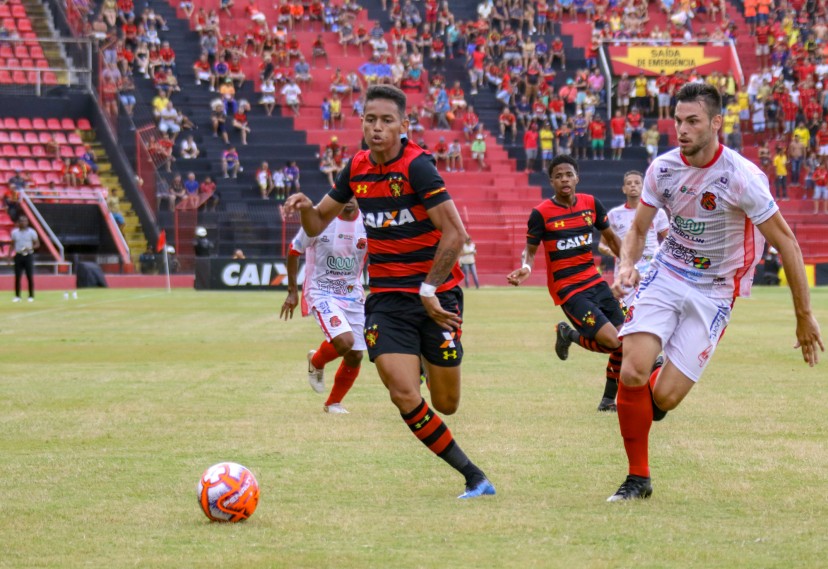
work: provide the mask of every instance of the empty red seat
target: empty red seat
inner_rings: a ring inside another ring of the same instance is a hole
[[[70,132],[72,133],[68,133],[67,138],[68,143],[74,145],[80,145],[84,144],[80,136],[75,132]]]
[[[42,74],[42,83],[48,85],[58,85],[57,75],[53,72],[47,71]]]
[[[15,170],[22,170],[23,168],[23,164],[22,160],[18,159],[10,159],[9,161],[9,165],[10,169]]]
[[[32,118],[32,125],[35,130],[45,130],[47,127],[45,119],[38,117],[34,117],[36,118]]]
[[[62,145],[60,155],[61,153],[61,157],[68,158],[66,157],[71,158],[75,157],[72,147],[68,146],[63,146]]]
[[[31,23],[28,19],[17,19],[17,30],[20,32],[32,32],[33,30]]]
[[[27,18],[27,14],[24,6],[19,4],[11,6],[11,13],[12,17],[20,19],[21,18]]]
[[[47,159],[37,159],[37,170],[39,171],[48,172],[53,171],[53,167],[51,161]]]
[[[6,158],[0,158],[0,171],[3,171],[11,169],[10,168],[8,161]]]
[[[31,151],[28,145],[24,144],[16,145],[17,156],[22,157],[31,157]]]
[[[50,66],[49,62],[45,59],[41,58],[39,59],[34,59],[35,67],[42,69],[46,69],[50,67]]]
[[[53,135],[49,132],[39,132],[38,135],[38,141],[40,144],[44,144],[50,141]],[[45,122],[44,120],[44,127],[42,127],[42,130],[46,131]],[[44,119],[39,119],[42,120]]]
[[[23,68],[34,68],[34,60],[30,58],[24,58],[20,60],[20,66]]]
[[[23,143],[24,139],[22,133],[18,131],[10,131],[9,134],[9,141],[16,144]]]
[[[55,132],[50,134],[54,137],[55,141],[62,145],[68,144],[67,143],[66,135],[62,132]],[[53,120],[57,120],[59,119],[55,119]]]
[[[8,144],[4,144],[2,147],[2,155],[7,158],[16,156],[16,150],[14,145]]]
[[[28,80],[25,72],[18,70],[12,72],[12,79],[13,83],[18,84],[27,84]]]
[[[0,143],[6,143],[10,141],[10,139],[9,132],[4,130],[0,130]]]
[[[27,117],[20,117],[18,120],[18,128],[21,130],[30,130],[32,129],[32,125],[31,120]]]
[[[38,134],[33,131],[28,131],[24,133],[24,142],[31,145],[34,144],[39,144]]]
[[[37,84],[39,81],[39,76],[40,74],[36,71],[29,71],[27,72],[26,73],[27,83],[32,84]]]
[[[85,148],[83,145],[79,145],[74,147],[74,153],[75,157],[79,158],[82,157],[85,152]]]
[[[75,130],[76,126],[74,120],[68,117],[61,119],[61,127],[65,130]]]
[[[40,45],[36,45],[29,48],[29,52],[32,58],[41,59],[45,58],[43,50]]]
[[[11,75],[9,71],[5,69],[1,69],[3,70],[0,70],[0,84],[10,84],[12,83],[12,79]]]
[[[15,118],[13,117],[7,117],[3,119],[3,128],[7,130],[17,130],[17,122]]]
[[[20,61],[19,59],[15,57],[10,57],[12,58],[7,58],[6,63],[7,67],[20,67]]]
[[[40,144],[34,144],[36,145],[31,145],[31,150],[32,156],[39,157],[46,156],[46,154],[44,146]]]
[[[38,169],[37,161],[34,159],[28,158],[23,161],[23,169],[27,171],[37,171]]]
[[[17,29],[15,19],[11,17],[7,17],[2,19],[2,26],[9,30],[9,31]]]
[[[60,120],[56,118],[48,118],[47,121],[47,126],[49,130],[53,130],[54,131],[59,130],[61,129]]]
[[[11,11],[9,6],[7,5],[0,5],[0,18],[6,18],[11,17]]]
[[[17,44],[14,48],[14,56],[20,58],[20,59],[29,58],[29,51],[26,46],[21,44]]]
[[[4,58],[4,59],[12,57],[14,57],[14,53],[12,47],[9,45],[4,45],[0,46],[0,57]]]
[[[79,118],[77,121],[77,128],[84,131],[91,130],[92,130],[92,127],[89,120],[85,118]]]
[[[33,172],[31,175],[33,182],[38,185],[45,185],[48,183],[47,178],[47,173],[39,172]]]

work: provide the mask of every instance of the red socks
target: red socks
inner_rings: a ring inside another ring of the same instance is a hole
[[[652,399],[649,385],[631,387],[620,383],[617,399],[617,411],[621,433],[629,463],[629,474],[644,477],[650,477],[650,472],[648,461],[648,443],[649,433],[653,420]]]
[[[343,359],[336,373],[334,380],[334,384],[325,405],[326,406],[341,402],[353,385],[360,371],[360,367],[348,367]]]
[[[325,341],[318,348],[311,360],[312,365],[317,369],[323,369],[326,364],[340,357],[332,343]]]

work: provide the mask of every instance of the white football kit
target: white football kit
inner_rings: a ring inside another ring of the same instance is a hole
[[[361,212],[355,220],[348,221],[338,217],[318,236],[311,238],[301,228],[291,243],[289,255],[305,254],[306,260],[305,264],[301,306],[303,315],[313,314],[328,341],[345,332],[352,331],[354,335],[354,350],[366,350],[363,333],[365,319],[364,312],[365,294],[361,280],[362,271],[367,251],[367,238]]]
[[[641,276],[646,275],[649,271],[650,265],[658,247],[658,235],[669,228],[669,221],[664,210],[659,209],[646,237],[645,247],[641,258],[635,265]],[[612,209],[608,213],[608,220],[612,229],[622,242],[632,224],[636,210],[627,206],[625,203]],[[630,306],[635,294],[635,288],[626,289],[623,300],[626,306]],[[618,272],[621,264],[616,261],[614,274],[616,282],[618,279]]]
[[[732,150],[720,145],[717,154],[709,164],[701,168],[690,166],[677,148],[661,155],[649,167],[645,177],[642,201],[645,205],[666,209],[670,217],[670,229],[653,260],[649,274],[643,278],[620,335],[644,332],[660,337],[665,355],[691,380],[698,380],[728,323],[733,302],[737,296],[749,296],[755,267],[763,251],[764,239],[755,226],[770,219],[779,209],[770,193],[767,177],[758,167]]]

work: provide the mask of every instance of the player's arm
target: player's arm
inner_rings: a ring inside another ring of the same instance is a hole
[[[336,217],[340,214],[353,194],[349,186],[350,176],[350,162],[341,170],[337,177],[334,188],[315,206],[307,196],[299,192],[288,197],[284,205],[284,212],[289,215],[295,212],[299,212],[303,229],[309,237],[314,237],[320,234],[330,223]],[[330,196],[336,194],[337,200]]]
[[[527,242],[525,249],[523,250],[521,258],[522,266],[514,271],[507,275],[507,282],[514,286],[519,286],[524,280],[530,276],[534,265],[535,257],[538,247],[538,245]]]
[[[756,226],[770,244],[778,250],[793,299],[794,309],[796,320],[796,332],[797,342],[794,348],[800,348],[805,362],[812,366],[818,363],[818,353],[825,350],[819,326],[811,310],[809,290],[802,253],[793,233],[781,214],[777,211],[772,217]]]
[[[619,275],[618,281],[612,287],[637,287],[640,278],[635,265],[641,258],[646,242],[646,237],[658,209],[641,202],[638,206],[633,222],[623,241],[620,252]]]
[[[618,256],[612,251],[604,237],[603,232],[601,234],[598,246],[598,250],[600,254],[608,256]]]
[[[611,227],[608,227],[600,232],[601,234],[598,247],[599,251],[605,254],[610,254],[619,257],[621,252],[622,241]],[[602,251],[602,244],[607,252]]]
[[[464,243],[468,237],[459,214],[453,201],[448,200],[426,210],[433,224],[441,233],[441,237],[437,247],[431,269],[424,281],[425,288],[438,287],[443,284],[457,262]],[[434,294],[428,295],[421,289],[420,298],[429,316],[441,327],[450,330],[459,328],[462,322],[458,314],[444,310]]]
[[[531,275],[537,249],[541,242],[546,230],[544,217],[537,209],[533,209],[530,215],[527,224],[526,245],[521,257],[521,267],[507,275],[507,282],[514,286],[518,286],[527,278]]]
[[[287,321],[293,317],[294,310],[298,303],[298,291],[297,278],[299,262],[299,254],[295,252],[291,249],[288,254],[287,263],[288,293],[286,298],[281,308],[280,317]]]

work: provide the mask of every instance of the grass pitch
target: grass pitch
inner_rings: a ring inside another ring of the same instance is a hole
[[[465,502],[454,497],[462,491],[462,478],[423,447],[405,428],[368,360],[345,403],[352,414],[333,417],[322,412],[323,399],[307,386],[305,353],[322,339],[311,320],[277,321],[283,293],[198,293],[190,291],[81,290],[79,301],[64,301],[61,293],[41,293],[35,304],[0,303],[0,536],[0,567],[73,567],[395,568],[824,567],[828,521],[828,426],[822,397],[828,376],[828,353],[818,367],[809,369],[794,349],[794,323],[788,290],[757,288],[753,299],[738,301],[733,320],[705,376],[678,410],[652,428],[651,459],[655,491],[651,500],[626,504],[604,503],[626,475],[626,462],[615,416],[596,413],[607,358],[573,347],[568,362],[558,361],[553,352],[553,326],[562,316],[543,289],[484,289],[466,294],[464,392],[459,413],[446,419],[458,442],[497,486],[498,496]],[[227,460],[243,463],[255,473],[262,491],[258,510],[248,522],[233,525],[210,523],[198,508],[195,489],[200,474],[211,464]],[[828,337],[828,289],[812,291],[815,311]]]

